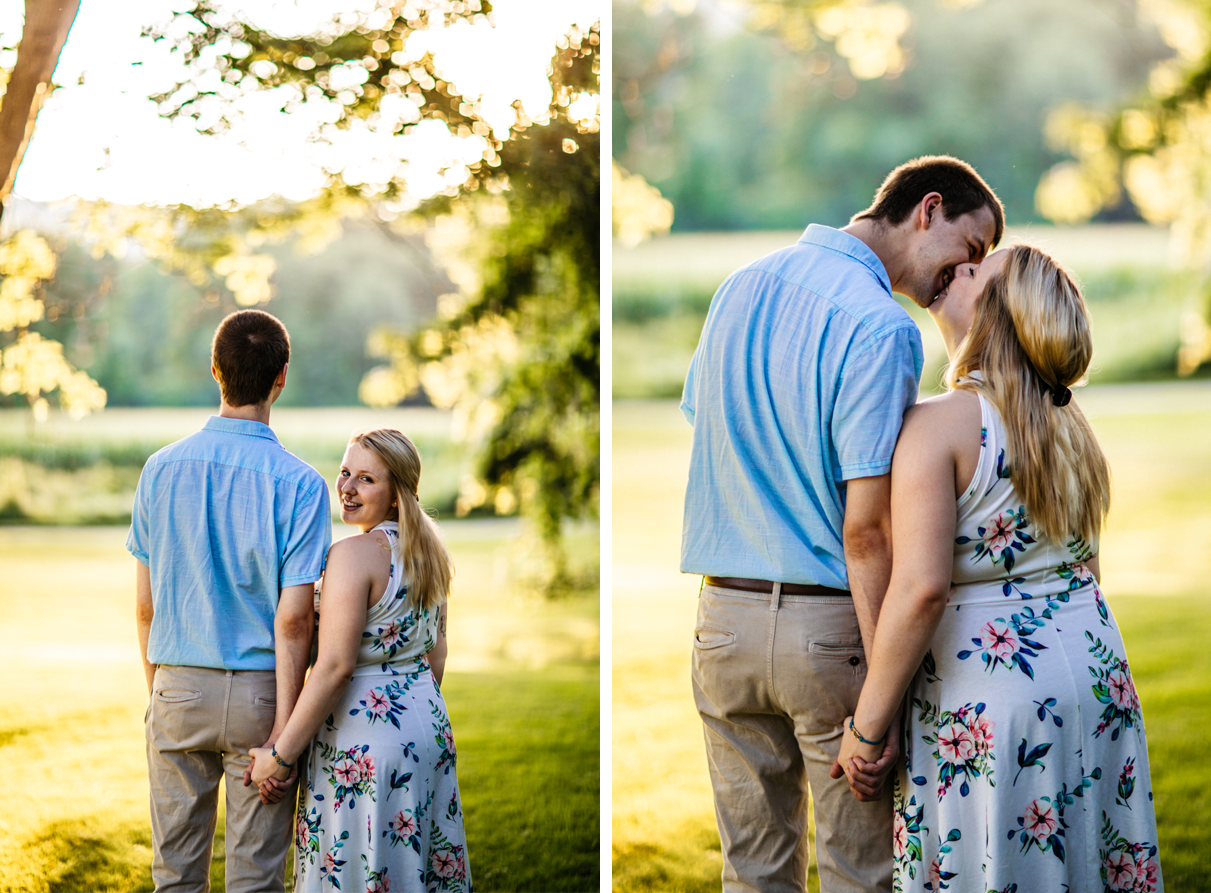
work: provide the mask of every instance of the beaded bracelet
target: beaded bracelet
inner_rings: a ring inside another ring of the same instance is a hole
[[[271,745],[271,754],[277,763],[281,766],[287,768],[293,768],[295,764],[285,762],[277,752],[275,745]],[[852,728],[852,721],[851,723],[851,730]]]
[[[855,728],[853,718],[851,715],[848,728],[859,741],[865,744],[875,746],[884,743],[887,737],[886,731],[884,736],[877,740],[870,740],[862,736],[860,732]]]

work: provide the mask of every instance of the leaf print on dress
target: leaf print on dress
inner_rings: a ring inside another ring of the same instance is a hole
[[[1092,634],[1086,630],[1085,636],[1092,644],[1088,650],[1097,658],[1100,666],[1087,668],[1095,680],[1092,691],[1099,702],[1106,705],[1099,722],[1093,733],[1094,737],[1098,737],[1112,727],[1111,740],[1117,740],[1123,729],[1137,727],[1140,722],[1140,704],[1127,662],[1116,657],[1111,649],[1099,638],[1095,640]]]
[[[1103,823],[1101,831],[1102,845],[1099,849],[1101,864],[1100,870],[1104,893],[1153,893],[1157,890],[1160,880],[1160,869],[1157,857],[1157,846],[1148,842],[1131,842],[1121,835],[1113,826],[1104,810],[1102,814]]]
[[[1022,844],[1021,852],[1025,854],[1036,848],[1040,853],[1050,852],[1062,863],[1066,857],[1064,839],[1068,825],[1064,818],[1065,808],[1073,804],[1076,797],[1082,797],[1093,781],[1101,778],[1101,768],[1095,768],[1074,790],[1069,791],[1066,782],[1054,797],[1042,796],[1031,801],[1017,820],[1018,828],[1008,831],[1008,840],[1018,836]]]
[[[424,878],[428,891],[467,891],[467,873],[464,846],[454,843],[435,825],[432,829],[428,858],[428,866],[425,872]]]
[[[1038,657],[1038,652],[1048,649],[1045,645],[1027,637],[1046,625],[1043,618],[1035,615],[1034,607],[1027,607],[1022,612],[1012,614],[1008,622],[1003,617],[986,622],[982,628],[980,637],[974,637],[970,640],[980,648],[981,658],[990,673],[994,672],[997,666],[1018,667],[1030,678],[1034,679],[1034,670],[1026,657]],[[955,656],[964,661],[975,652],[971,650],[961,650]]]
[[[317,809],[313,807],[308,815],[304,810],[304,799],[300,798],[300,807],[296,815],[296,821],[295,844],[300,862],[304,862],[308,865],[314,865],[320,849],[319,837],[321,828],[322,818]]]
[[[378,627],[375,632],[367,631],[363,632],[363,638],[371,639],[370,652],[379,651],[383,652],[385,660],[383,667],[384,672],[388,669],[387,664],[405,644],[409,643],[410,639],[407,633],[417,625],[417,619],[414,612],[408,612],[385,627]]]
[[[990,787],[996,787],[991,763],[995,758],[993,752],[994,722],[983,716],[986,706],[983,702],[973,705],[969,703],[955,711],[944,711],[926,701],[914,698],[913,707],[919,709],[918,722],[931,724],[933,734],[920,736],[922,741],[935,747],[933,755],[937,763],[938,799],[942,800],[957,778],[962,778],[959,790],[961,796],[966,797],[970,792],[969,780],[985,776]]]
[[[336,798],[333,810],[339,810],[348,797],[350,810],[356,808],[356,796],[368,796],[375,801],[375,775],[374,758],[368,753],[369,745],[354,746],[346,750],[338,750],[322,741],[317,741],[323,763],[322,769],[334,791]]]
[[[957,877],[957,872],[945,871],[944,864],[945,858],[952,850],[951,844],[961,839],[961,831],[955,827],[948,832],[945,842],[942,842],[939,835],[939,846],[938,855],[933,858],[928,872],[929,880],[923,888],[934,892],[950,888],[948,882]]]
[[[335,889],[341,889],[340,881],[337,876],[341,871],[347,860],[338,860],[336,857],[344,845],[344,841],[348,839],[349,835],[348,831],[343,831],[336,842],[329,849],[325,854],[324,860],[321,870],[321,879],[328,881]]]
[[[902,875],[906,873],[909,879],[915,879],[919,864],[923,863],[921,843],[921,822],[924,806],[917,803],[915,794],[909,798],[908,803],[904,804],[904,797],[897,784],[893,822],[893,850],[895,865],[895,873],[893,877],[893,893],[903,893]]]
[[[958,536],[955,540],[956,544],[962,545],[975,542],[976,546],[972,563],[978,563],[984,556],[989,556],[993,565],[1000,564],[1008,571],[1012,570],[1016,559],[1016,553],[1024,552],[1027,545],[1035,543],[1035,539],[1025,531],[1030,522],[1026,514],[1026,508],[1022,506],[1015,510],[1008,510],[1000,513],[986,526],[977,528],[977,537]]]
[[[435,741],[441,749],[436,768],[443,770],[443,774],[448,774],[456,766],[456,748],[449,720],[439,706],[430,701],[432,715],[439,721],[432,723]]]
[[[361,858],[365,875],[365,893],[389,893],[391,885],[388,866],[372,872],[366,856],[362,853]]]

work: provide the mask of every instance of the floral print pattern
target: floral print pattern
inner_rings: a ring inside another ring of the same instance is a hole
[[[1117,625],[1090,567],[1099,546],[1077,535],[1054,541],[1037,530],[1013,486],[1004,449],[1004,429],[993,407],[981,396],[985,440],[974,480],[959,501],[948,603],[909,691],[902,763],[894,787],[894,891],[982,891],[986,893],[1097,890],[1107,893],[1158,893],[1163,890],[1141,707]]]
[[[446,706],[421,647],[436,642],[436,612],[416,612],[394,566],[390,586],[396,597],[382,599],[370,609],[352,681],[315,738],[304,762],[296,824],[295,891],[362,893],[471,893],[473,887],[456,774],[456,749]],[[398,536],[392,524],[387,536]]]

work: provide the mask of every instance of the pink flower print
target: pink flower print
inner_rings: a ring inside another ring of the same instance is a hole
[[[981,716],[979,716],[971,729],[977,753],[986,753],[992,748],[993,742],[993,732],[996,724],[991,720]]]
[[[985,530],[983,541],[987,550],[991,555],[994,563],[999,560],[1001,553],[1012,544],[1014,532],[1018,526],[1015,515],[1012,511],[1000,513],[989,525]]]
[[[395,646],[403,641],[402,622],[398,620],[390,625],[381,635],[381,640],[385,648],[390,648]]]
[[[383,693],[382,689],[377,688],[371,690],[366,697],[366,713],[375,717],[381,719],[390,711],[390,703],[388,697]]]
[[[1001,621],[989,621],[984,626],[981,632],[981,638],[982,646],[985,651],[991,651],[994,657],[1007,662],[1018,649],[1018,641],[1016,637],[1010,630],[1009,625]]]
[[[939,731],[937,738],[940,757],[946,762],[954,764],[962,764],[973,758],[976,754],[975,741],[969,729],[958,723],[952,723]]]
[[[1136,875],[1136,863],[1130,853],[1123,851],[1114,851],[1105,859],[1104,864],[1108,888],[1112,891],[1131,891],[1135,885]]]
[[[1135,867],[1136,888],[1144,893],[1155,893],[1159,880],[1159,866],[1156,858],[1152,857],[1145,860],[1136,860]]]
[[[347,756],[333,768],[333,776],[339,785],[350,788],[357,785],[360,779],[361,774],[359,764],[355,761]]]
[[[417,827],[416,823],[413,817],[401,811],[389,825],[400,838],[409,837],[416,833]]]
[[[447,726],[441,730],[442,746],[452,754],[456,753],[455,743],[452,734],[451,727]]]
[[[326,852],[324,858],[324,871],[331,873],[336,869],[336,863],[335,852],[331,851]]]
[[[367,782],[372,781],[374,777],[374,770],[375,766],[373,756],[367,752],[358,755],[356,762],[360,781]]]
[[[902,814],[897,810],[894,815],[893,824],[893,836],[894,854],[896,858],[902,857],[906,851],[908,834],[905,820]]]
[[[308,835],[308,828],[305,815],[301,812],[296,814],[296,824],[295,835],[296,845],[300,848],[305,848]]]
[[[1024,817],[1024,826],[1026,831],[1037,841],[1041,842],[1055,832],[1059,823],[1057,812],[1052,804],[1036,799],[1027,806]]]
[[[941,860],[941,856],[936,856],[931,863],[929,869],[930,888],[935,891],[941,890],[940,883],[942,879],[941,875],[942,871]]]
[[[1106,681],[1112,700],[1116,707],[1128,712],[1134,708],[1135,695],[1134,688],[1128,675],[1123,669],[1115,669],[1108,674]]]
[[[434,852],[431,862],[434,871],[438,877],[445,878],[450,878],[454,877],[458,867],[458,861],[452,851],[448,850],[442,850]]]

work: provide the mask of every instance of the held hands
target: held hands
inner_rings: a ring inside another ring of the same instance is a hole
[[[251,761],[243,774],[244,785],[257,784],[261,801],[266,804],[279,802],[293,785],[298,776],[297,760],[294,767],[281,766],[273,757],[270,742],[263,746],[249,750]]]
[[[872,801],[881,798],[882,787],[899,755],[900,748],[899,743],[900,719],[898,715],[893,720],[883,743],[876,745],[865,745],[855,737],[849,728],[852,717],[847,717],[843,723],[843,735],[840,752],[830,771],[830,776],[838,780],[843,774],[847,777],[854,796],[861,801]]]

